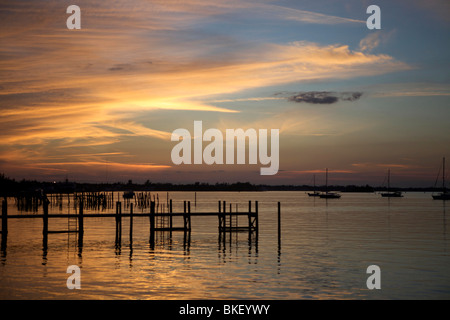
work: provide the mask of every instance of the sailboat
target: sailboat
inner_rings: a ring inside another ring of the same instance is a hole
[[[314,183],[313,181],[314,185],[314,191],[312,193],[308,193],[308,196],[313,197],[320,196],[320,194],[317,190],[316,192],[315,179],[315,174],[313,177]]]
[[[403,197],[402,193],[399,191],[390,192],[390,169],[388,169],[388,187],[387,192],[381,194],[382,197]]]
[[[328,192],[328,167],[326,170],[326,192],[319,195],[321,196],[318,197],[323,198],[329,199],[332,198],[339,198],[342,196],[338,194],[333,192]]]
[[[447,192],[445,184],[445,156],[443,159],[443,172],[442,176],[443,192],[437,195],[432,195],[433,199],[436,200],[450,200],[450,193],[448,192]]]

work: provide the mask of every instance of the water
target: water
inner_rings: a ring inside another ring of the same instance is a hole
[[[219,238],[217,217],[192,217],[191,242],[185,241],[183,232],[157,233],[154,246],[149,243],[149,218],[134,218],[132,244],[129,239],[129,219],[124,217],[121,245],[115,243],[115,222],[113,218],[85,218],[83,244],[79,248],[76,234],[48,234],[48,248],[43,248],[42,233],[42,219],[8,219],[8,241],[0,256],[0,299],[450,299],[449,213],[445,202],[432,200],[430,193],[406,193],[404,198],[386,199],[377,194],[344,193],[341,199],[320,199],[309,197],[303,192],[197,192],[197,205],[194,206],[194,192],[170,192],[175,212],[183,211],[183,200],[191,201],[192,212],[217,211],[217,200],[223,200],[242,211],[248,210],[248,200],[259,201],[259,238],[244,232],[227,234],[225,240]],[[70,290],[65,286],[68,275],[65,271],[70,264],[81,268],[81,290]],[[366,272],[368,265],[378,265],[381,270],[381,290],[369,290],[365,283],[369,276]],[[67,229],[67,219],[49,219],[49,230]],[[281,201],[281,244],[277,235],[277,201]],[[74,213],[65,201],[62,207],[50,207],[50,213]],[[13,199],[9,199],[8,214],[18,214]],[[159,191],[160,202],[165,202],[167,193]],[[238,224],[247,225],[246,217],[241,217]],[[182,225],[182,220],[173,219],[175,225]]]

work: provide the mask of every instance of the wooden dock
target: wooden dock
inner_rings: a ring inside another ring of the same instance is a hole
[[[42,202],[43,213],[31,213],[8,215],[7,210],[7,200],[2,200],[2,216],[1,214],[2,226],[1,232],[2,238],[2,244],[6,242],[8,230],[8,219],[42,219],[43,223],[43,240],[46,247],[49,234],[62,233],[77,233],[80,244],[82,244],[84,231],[84,219],[91,218],[115,218],[116,226],[116,242],[121,242],[122,234],[122,220],[127,217],[129,221],[129,232],[130,242],[132,242],[133,234],[133,220],[137,217],[148,217],[150,226],[150,242],[154,241],[155,237],[155,232],[164,231],[174,232],[181,231],[185,233],[185,237],[190,237],[190,233],[192,229],[191,217],[195,216],[202,217],[217,217],[219,234],[230,232],[248,232],[250,238],[253,233],[258,238],[259,227],[258,218],[258,201],[255,201],[253,206],[251,201],[248,202],[248,211],[232,211],[232,206],[230,203],[228,212],[226,201],[218,201],[218,210],[215,212],[191,212],[191,205],[190,201],[184,201],[183,212],[174,212],[172,208],[172,199],[168,200],[167,206],[168,212],[164,213],[156,212],[156,201],[149,201],[149,212],[133,213],[133,203],[127,203],[128,212],[122,212],[122,202],[118,200],[115,204],[115,212],[99,213],[84,213],[86,204],[81,196],[78,202],[76,208],[77,213],[71,214],[49,214],[49,198],[44,198]],[[49,230],[48,225],[49,219],[69,219],[68,228],[63,230]],[[239,216],[246,217],[244,225],[239,225],[238,220]],[[182,225],[176,225],[173,220],[182,218]],[[278,211],[280,211],[280,205],[278,205]]]

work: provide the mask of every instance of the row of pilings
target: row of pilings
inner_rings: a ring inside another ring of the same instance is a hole
[[[74,197],[77,204],[77,209],[75,214],[49,214],[49,206],[52,201],[46,198],[42,199],[43,214],[22,214],[9,216],[7,213],[7,200],[2,200],[2,212],[1,216],[2,224],[2,248],[6,246],[6,239],[8,231],[8,220],[12,218],[43,218],[43,232],[44,247],[47,247],[48,235],[54,233],[69,233],[73,232],[78,234],[78,238],[79,246],[82,246],[84,230],[84,219],[87,217],[115,217],[116,227],[116,243],[120,243],[122,238],[122,218],[129,217],[130,244],[132,242],[133,230],[133,217],[148,217],[150,226],[150,242],[154,243],[156,231],[183,231],[186,239],[190,240],[191,226],[191,216],[214,216],[218,217],[218,222],[219,236],[228,232],[249,231],[249,242],[253,233],[255,233],[257,242],[259,226],[258,211],[258,201],[248,203],[248,211],[232,212],[232,207],[229,203],[229,211],[225,201],[218,201],[218,211],[214,212],[205,212],[191,213],[191,201],[184,201],[183,212],[174,213],[172,209],[172,198],[168,203],[168,213],[156,212],[156,201],[149,201],[150,209],[145,213],[133,213],[134,204],[130,203],[127,211],[122,212],[122,202],[117,200],[113,207],[115,207],[115,213],[92,213],[85,214],[85,208],[94,206],[98,207],[98,199],[103,199],[92,194],[86,194],[81,197]],[[64,230],[49,230],[49,218],[63,218],[76,220],[76,229],[69,228]],[[278,243],[280,248],[281,240],[281,222],[280,215],[281,209],[280,202],[278,202]],[[243,225],[238,225],[237,220],[238,216],[246,217],[247,223]],[[181,218],[184,224],[176,226],[172,219]],[[84,203],[88,198],[90,201],[88,207]],[[105,201],[111,201],[109,198]]]
[[[124,201],[124,208],[129,208],[131,203],[134,203],[134,208],[142,211],[150,208],[151,202],[155,202],[155,212],[169,212],[169,204],[159,200],[159,194],[148,192],[133,192],[131,198],[123,195],[127,193],[117,192],[79,192],[71,194],[65,193],[61,193],[45,194],[41,191],[19,193],[14,197],[17,210],[21,212],[33,212],[37,213],[40,207],[42,207],[45,199],[49,200],[49,206],[54,207],[59,207],[62,211],[63,205],[71,207],[76,211],[82,202],[84,209],[104,211],[113,209],[117,201]]]

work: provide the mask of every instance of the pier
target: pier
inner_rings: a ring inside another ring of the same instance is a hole
[[[174,232],[184,232],[185,240],[190,240],[190,235],[192,228],[191,217],[216,217],[219,235],[235,232],[248,232],[250,242],[253,237],[257,239],[259,231],[259,224],[258,201],[248,201],[248,209],[243,211],[233,210],[232,204],[225,201],[218,201],[218,210],[214,212],[191,212],[191,201],[183,201],[183,210],[174,213],[172,199],[167,198],[167,203],[160,206],[159,200],[147,198],[142,195],[134,197],[139,201],[131,202],[127,199],[113,203],[114,195],[88,195],[79,195],[73,194],[75,213],[49,213],[49,205],[61,206],[60,202],[61,196],[43,196],[42,201],[42,213],[38,212],[33,205],[32,213],[27,212],[18,214],[8,214],[7,198],[2,201],[1,226],[2,245],[6,246],[8,230],[8,219],[42,219],[42,227],[43,243],[46,248],[49,235],[61,233],[78,233],[78,242],[82,245],[84,230],[84,220],[91,218],[115,218],[115,226],[116,244],[122,242],[122,221],[127,218],[129,225],[129,239],[131,244],[133,237],[133,223],[135,218],[149,218],[149,233],[150,243],[154,243],[155,233],[163,231]],[[49,230],[49,219],[68,219],[67,229],[59,230]],[[93,210],[104,208],[107,212],[85,213],[85,208]],[[139,208],[141,212],[134,212],[135,205]],[[280,203],[278,203],[278,218],[280,215]],[[278,235],[280,242],[280,224]],[[70,199],[67,203],[70,207]]]

